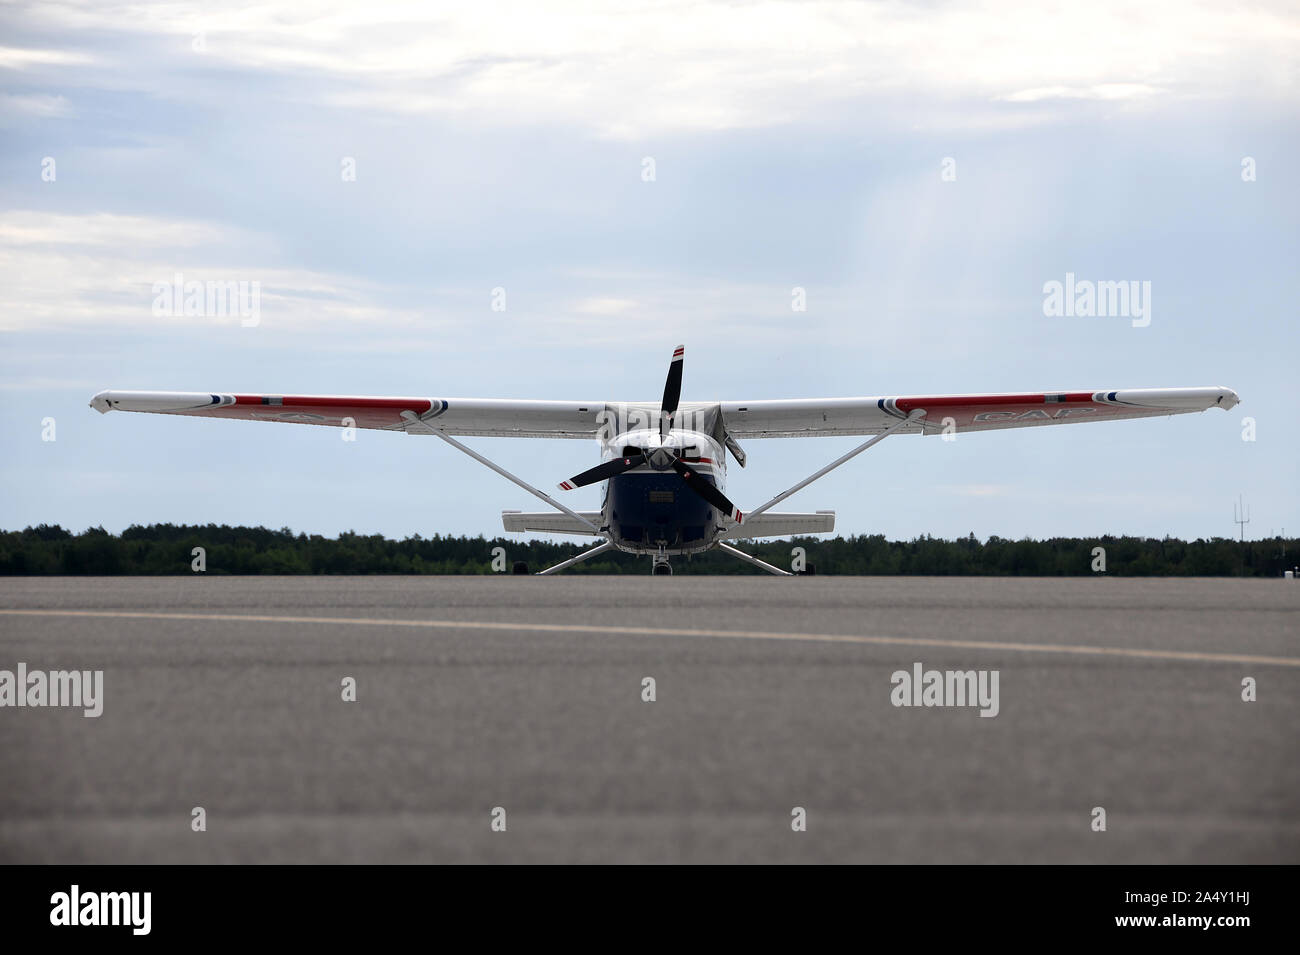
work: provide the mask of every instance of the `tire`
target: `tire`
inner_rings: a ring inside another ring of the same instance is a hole
[[[529,575],[529,567],[527,563],[528,562],[518,561],[513,563],[512,572],[515,575]]]

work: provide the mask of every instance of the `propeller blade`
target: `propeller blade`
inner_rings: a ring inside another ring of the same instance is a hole
[[[671,422],[679,404],[682,384],[684,351],[684,346],[679,345],[674,351],[667,378],[661,405],[660,425],[661,437],[666,437],[671,427]]]
[[[635,454],[614,459],[587,470],[568,480],[559,483],[558,487],[562,490],[570,490],[592,484],[612,477],[637,467],[645,462],[645,455],[639,452]]]
[[[672,467],[684,480],[687,486],[714,507],[738,524],[743,523],[743,515],[714,484],[709,482],[688,465],[679,460],[675,460]]]

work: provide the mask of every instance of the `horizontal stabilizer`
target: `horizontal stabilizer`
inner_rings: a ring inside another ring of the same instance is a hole
[[[597,536],[590,528],[566,514],[557,511],[543,512],[524,512],[513,510],[502,511],[503,528],[509,532],[531,532],[553,534],[572,534],[593,537]],[[604,517],[600,511],[594,512],[577,512],[593,524],[599,527]]]
[[[813,513],[775,512],[765,512],[753,517],[746,517],[743,524],[724,522],[724,528],[718,539],[729,540],[768,537],[783,537],[833,532],[835,523],[835,512],[830,509]]]

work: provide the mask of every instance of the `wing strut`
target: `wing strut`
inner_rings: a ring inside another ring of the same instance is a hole
[[[772,574],[782,576],[794,576],[791,572],[778,568],[723,542],[718,541],[716,545],[721,550],[758,567]]]
[[[918,408],[909,413],[908,417],[895,423],[857,447],[802,481],[758,507],[746,513],[746,517],[751,519],[767,510],[877,443],[893,433],[925,416],[926,412]]]
[[[525,490],[588,527],[598,536],[605,537],[604,533],[591,521],[506,470],[440,430],[433,427],[409,409],[401,412],[401,417],[411,426],[418,427],[439,438],[501,475]]]
[[[575,556],[543,570],[538,572],[538,576],[552,574],[613,548],[614,544],[610,540],[606,541]]]

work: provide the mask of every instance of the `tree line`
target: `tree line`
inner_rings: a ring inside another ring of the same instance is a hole
[[[195,573],[245,575],[274,574],[486,574],[510,570],[520,561],[534,572],[586,549],[591,544],[458,536],[412,536],[399,540],[347,531],[335,538],[260,527],[160,524],[130,527],[116,536],[97,526],[75,534],[57,525],[41,525],[18,531],[0,531],[0,575],[162,575]],[[1064,538],[1011,540],[993,536],[982,542],[974,534],[953,541],[926,536],[906,541],[888,541],[883,534],[738,543],[749,553],[786,570],[800,559],[820,574],[848,575],[1019,576],[1230,576],[1275,577],[1300,563],[1300,543],[1279,538],[1242,542],[1228,538],[1185,540],[1129,537]],[[673,568],[677,574],[757,574],[762,570],[714,550],[692,558],[674,557]],[[611,552],[574,566],[568,573],[587,574],[648,573],[648,558]]]

